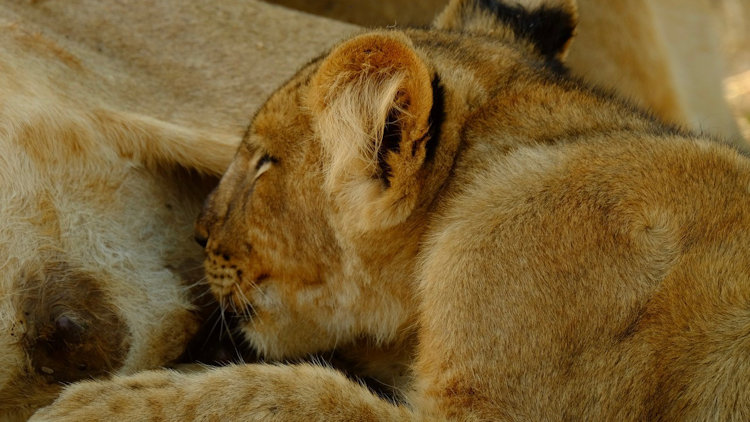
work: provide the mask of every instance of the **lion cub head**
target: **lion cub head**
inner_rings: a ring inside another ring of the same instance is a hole
[[[207,203],[196,225],[197,240],[207,249],[206,274],[214,294],[247,320],[243,330],[251,345],[270,358],[299,356],[363,340],[375,345],[393,341],[411,328],[416,310],[413,277],[419,245],[438,195],[450,172],[459,143],[462,123],[475,107],[495,94],[496,81],[517,70],[519,59],[536,61],[538,68],[558,69],[575,25],[575,8],[565,1],[560,8],[507,6],[500,2],[457,1],[437,19],[437,30],[386,30],[360,35],[337,46],[330,54],[301,70],[287,85],[274,94],[254,118],[235,159]]]

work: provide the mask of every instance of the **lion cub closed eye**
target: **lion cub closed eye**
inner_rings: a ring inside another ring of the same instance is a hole
[[[242,365],[191,375],[151,372],[106,383],[76,384],[35,420],[74,420],[119,417],[174,420],[533,420],[670,420],[747,419],[750,415],[750,162],[731,149],[671,128],[624,102],[597,93],[566,76],[561,63],[575,27],[575,4],[565,0],[514,2],[483,0],[456,0],[429,30],[381,30],[353,37],[307,67],[271,97],[253,121],[235,159],[197,221],[197,234],[206,240],[206,272],[212,289],[222,302],[244,311],[243,335],[267,359],[292,359],[331,349],[347,357],[356,371],[393,387],[398,400],[386,401],[331,368],[309,365]]]

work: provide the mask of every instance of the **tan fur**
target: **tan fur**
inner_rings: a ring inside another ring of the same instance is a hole
[[[556,64],[537,55],[532,40],[487,36],[486,28],[472,27],[476,34],[430,30],[383,30],[356,36],[306,68],[271,97],[255,118],[236,156],[197,222],[196,233],[207,241],[205,268],[214,294],[247,311],[244,332],[248,341],[271,359],[291,359],[333,348],[362,363],[362,371],[386,371],[379,380],[396,382],[397,404],[384,400],[332,369],[310,365],[245,365],[186,375],[161,370],[106,382],[86,382],[69,387],[56,403],[36,414],[34,421],[115,420],[530,420],[744,420],[750,417],[750,315],[747,310],[750,293],[750,160],[727,147],[666,126],[626,103],[600,95],[556,73]],[[371,163],[371,147],[342,143],[378,142],[388,152],[379,159],[380,173],[351,172],[361,183],[380,182],[378,196],[361,198],[370,207],[394,187],[416,182],[414,206],[406,218],[394,225],[365,220],[353,231],[348,215],[354,205],[339,190],[353,189],[349,180],[329,179],[342,156]],[[377,105],[394,92],[390,83],[375,92],[366,81],[395,71],[423,80],[399,84],[390,112],[408,109],[409,115],[374,140],[345,128],[371,126],[374,116],[389,116],[378,107],[360,107],[336,119],[326,114],[338,95],[358,95],[349,104],[370,100]],[[409,128],[429,114],[428,139],[414,137]],[[433,99],[400,103],[401,98],[412,98],[430,83]],[[383,46],[389,46],[394,55],[377,55]]]
[[[111,2],[52,0],[41,2],[0,1],[0,221],[0,421],[22,420],[54,399],[64,383],[159,367],[176,360],[201,322],[193,299],[200,289],[202,252],[193,240],[193,223],[204,198],[233,157],[249,116],[270,92],[335,37],[350,31],[351,27],[248,1],[215,5],[205,14],[205,2],[176,0],[142,7]],[[298,32],[257,34],[239,33],[238,28],[255,22],[270,25],[276,19],[301,23]],[[278,50],[262,47],[276,45]]]

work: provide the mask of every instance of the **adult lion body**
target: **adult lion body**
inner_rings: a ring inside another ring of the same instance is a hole
[[[54,399],[64,383],[158,367],[179,358],[202,319],[194,302],[199,288],[190,291],[202,276],[200,248],[191,246],[192,223],[204,198],[232,156],[233,139],[213,136],[113,108],[93,92],[74,75],[86,72],[77,60],[41,36],[7,25],[2,35],[0,91],[2,95],[0,126],[0,217],[1,223],[0,255],[0,420],[21,420]]]
[[[24,420],[39,407],[49,404],[67,382],[129,373],[170,364],[181,354],[203,318],[196,304],[203,254],[193,240],[193,225],[204,199],[230,162],[246,125],[246,119],[269,93],[311,55],[350,27],[247,1],[210,6],[214,14],[206,14],[204,2],[178,0],[140,7],[112,2],[52,0],[43,2],[0,1],[0,278],[0,421]],[[300,29],[310,40],[283,43],[284,35],[252,36],[236,28],[254,22],[268,22],[274,19],[305,23]],[[279,47],[272,53],[255,45],[261,40]],[[258,68],[249,70],[245,65],[247,55],[258,59]],[[264,76],[264,66],[274,67],[273,75]],[[185,49],[193,56],[187,62]]]
[[[750,162],[735,151],[667,126],[626,104],[596,92],[563,75],[559,64],[574,28],[575,7],[570,1],[529,1],[526,8],[498,1],[456,1],[437,19],[438,30],[372,31],[345,42],[304,69],[268,101],[254,119],[236,157],[209,200],[196,228],[206,247],[205,270],[214,294],[244,308],[246,339],[270,359],[294,358],[337,348],[361,365],[361,373],[395,385],[400,403],[386,401],[332,369],[307,365],[242,365],[191,375],[162,371],[73,386],[34,419],[59,421],[106,418],[193,420],[548,420],[746,419],[750,414],[750,313]]]

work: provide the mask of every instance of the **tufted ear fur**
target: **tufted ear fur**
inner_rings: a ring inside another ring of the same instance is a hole
[[[452,0],[435,20],[434,27],[438,29],[463,31],[482,34],[505,36],[523,39],[531,43],[535,50],[542,55],[551,59],[564,60],[574,33],[577,22],[577,8],[575,0]]]
[[[312,81],[308,101],[315,117],[316,129],[328,158],[327,187],[345,216],[360,230],[386,229],[404,221],[415,208],[423,180],[417,175],[426,158],[426,145],[429,138],[430,118],[433,102],[433,73],[420,58],[405,35],[398,32],[381,32],[359,36],[340,45],[324,60]]]

